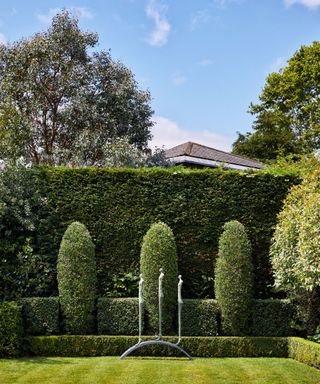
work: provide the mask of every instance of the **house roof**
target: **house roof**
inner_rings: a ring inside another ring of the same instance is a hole
[[[236,155],[199,144],[192,142],[187,142],[166,150],[166,158],[175,163],[190,163],[212,167],[223,166],[226,168],[241,169],[245,169],[250,168],[259,169],[263,167],[263,164],[259,162],[242,156]]]

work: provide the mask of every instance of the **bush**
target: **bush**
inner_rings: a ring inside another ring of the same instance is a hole
[[[13,302],[0,302],[0,357],[14,357],[19,355],[22,336],[22,330],[21,307],[17,303]]]
[[[19,301],[22,307],[23,326],[26,335],[50,335],[59,333],[59,297],[35,297],[33,298],[24,298]]]
[[[295,314],[294,308],[289,300],[283,300],[270,299],[266,300],[254,300],[252,308],[252,323],[251,334],[254,336],[289,336],[294,334],[295,330],[292,328]]]
[[[95,305],[96,289],[96,269],[94,247],[89,233],[85,226],[78,222],[74,222],[69,226],[64,235],[61,244],[59,252],[57,269],[58,273],[58,283],[60,304],[65,323],[65,330],[70,333],[77,334],[84,334],[92,332],[94,328],[94,318],[93,313]]]
[[[150,169],[128,170],[124,169],[70,168],[53,167],[55,168],[40,168],[35,176],[41,186],[41,195],[47,199],[47,204],[41,211],[41,220],[34,233],[35,243],[41,246],[36,251],[44,257],[51,257],[51,275],[55,280],[56,257],[63,234],[69,224],[75,220],[84,223],[95,240],[99,296],[106,296],[113,275],[135,270],[139,270],[139,259],[142,239],[152,223],[162,221],[168,224],[175,234],[179,261],[179,270],[184,280],[184,296],[191,298],[201,297],[203,282],[202,275],[214,278],[212,266],[217,256],[218,240],[224,223],[235,218],[246,227],[252,244],[255,273],[255,297],[262,298],[270,296],[270,285],[272,281],[269,254],[269,246],[276,222],[276,217],[282,206],[283,200],[292,184],[299,183],[300,179],[286,175],[280,176],[217,170],[163,169]],[[52,284],[50,296],[57,295],[56,284]]]
[[[138,322],[139,318],[139,304],[137,298],[99,298],[97,302],[97,312],[98,334],[117,335],[137,335],[139,331],[139,326]]]
[[[288,357],[288,342],[287,338],[256,337],[220,337],[183,337],[180,344],[192,357]],[[138,337],[126,336],[40,336],[30,337],[26,340],[29,353],[40,356],[119,356],[129,348],[138,342]],[[134,355],[143,356],[182,356],[176,349],[160,346],[148,346],[138,350]],[[165,337],[164,340],[175,342],[172,338]]]
[[[163,303],[163,319],[162,326],[163,332],[172,332],[173,318],[177,297],[178,269],[176,247],[174,236],[172,231],[165,223],[159,222],[152,225],[146,235],[144,236],[141,251],[140,267],[145,281],[143,292],[150,328],[154,331],[158,328],[158,288],[159,268],[162,268],[165,275],[163,281],[163,292],[164,296]]]
[[[253,272],[251,256],[251,246],[244,228],[242,224],[236,221],[230,221],[224,225],[224,231],[219,241],[219,254],[215,271],[215,295],[221,310],[222,322],[222,330],[225,335],[241,335],[248,334],[248,322],[251,310],[253,291]]]
[[[199,300],[185,299],[182,308],[182,329],[181,331],[183,336],[213,336],[217,335],[218,331],[218,321],[219,309],[216,300]]]
[[[314,342],[295,337],[291,337],[289,340],[288,349],[289,353],[289,357],[290,357],[300,362],[316,368],[320,369],[320,345]]]

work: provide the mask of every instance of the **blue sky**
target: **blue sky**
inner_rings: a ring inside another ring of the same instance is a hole
[[[320,0],[63,0],[0,0],[0,41],[11,42],[47,28],[53,15],[61,8],[69,8],[79,16],[81,29],[97,32],[100,38],[97,50],[110,49],[113,57],[120,60],[132,70],[141,87],[149,89],[153,98],[154,120],[156,124],[153,130],[154,137],[152,145],[169,147],[190,140],[224,150],[230,150],[237,131],[246,132],[251,130],[252,118],[247,112],[249,104],[257,100],[268,73],[279,70],[302,44],[307,45],[320,38]]]

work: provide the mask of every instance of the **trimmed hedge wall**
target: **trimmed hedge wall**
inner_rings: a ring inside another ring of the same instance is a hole
[[[199,357],[288,357],[287,338],[239,337],[183,337],[180,345],[192,356]],[[138,342],[138,338],[129,336],[42,336],[30,337],[26,340],[28,352],[37,356],[111,356],[117,355],[120,356],[124,351]],[[176,349],[160,346],[148,346],[138,350],[134,355],[145,356],[180,356]],[[177,341],[165,336],[164,340],[173,341]]]
[[[185,299],[182,309],[182,324],[181,328],[182,335],[191,336],[216,336],[218,333],[218,324],[219,308],[216,300],[203,300]]]
[[[23,323],[24,331],[26,335],[50,335],[59,333],[59,297],[35,297],[33,298],[24,298],[19,301],[22,307],[22,311]]]
[[[320,344],[307,340],[295,337],[289,337],[288,340],[288,353],[290,357],[300,362],[316,368],[320,369]]]
[[[295,312],[293,306],[289,300],[284,300],[269,299],[265,300],[253,300],[251,334],[254,336],[289,336],[295,334],[292,324]]]
[[[20,351],[23,330],[22,328],[21,307],[17,303],[13,302],[0,302],[0,357],[14,357],[18,355]]]
[[[99,298],[97,301],[97,322],[98,334],[117,335],[137,335],[139,330],[138,321],[139,309],[138,298],[119,298],[115,299],[111,298]]]
[[[90,232],[96,247],[96,253],[98,280],[98,295],[102,296],[109,290],[112,276],[128,270],[137,272],[139,268],[139,257],[142,238],[153,222],[165,221],[172,229],[176,239],[179,263],[179,269],[184,281],[184,297],[194,298],[201,297],[208,277],[213,277],[213,264],[216,258],[218,241],[224,223],[230,220],[239,220],[246,228],[252,244],[255,273],[255,297],[269,297],[269,286],[272,280],[268,253],[270,240],[276,221],[276,217],[282,206],[282,202],[290,187],[300,180],[289,176],[277,176],[259,173],[242,173],[233,171],[176,169],[105,169],[87,168],[75,169],[54,167],[56,168],[42,168],[32,171],[40,182],[41,195],[47,200],[47,206],[42,209],[40,223],[34,235],[35,251],[52,264],[54,278],[56,259],[62,235],[69,224],[75,220],[84,223]],[[47,286],[48,295],[55,295],[57,286]],[[209,290],[213,292],[213,284]]]

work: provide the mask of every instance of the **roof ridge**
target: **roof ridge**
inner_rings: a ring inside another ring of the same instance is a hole
[[[204,147],[208,149],[214,150],[222,153],[243,159],[256,162],[260,164],[263,164],[257,160],[253,159],[243,156],[231,153],[232,152],[228,152],[218,149],[214,148],[201,144],[193,142],[188,142],[194,144],[195,144],[199,146]]]

